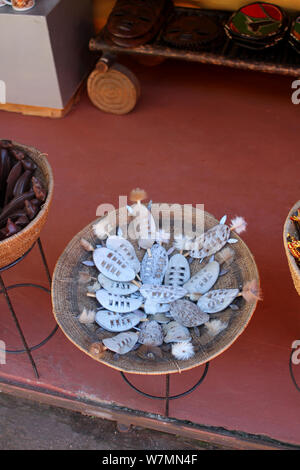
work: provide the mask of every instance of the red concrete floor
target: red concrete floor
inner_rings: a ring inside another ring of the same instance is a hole
[[[42,237],[51,269],[66,245],[76,233],[94,219],[97,206],[104,202],[117,204],[119,195],[126,195],[136,185],[145,188],[153,200],[180,203],[205,203],[205,209],[217,217],[242,215],[248,220],[248,230],[243,237],[255,256],[260,272],[264,297],[246,330],[228,351],[212,361],[205,383],[190,396],[170,403],[170,416],[206,425],[264,435],[286,442],[300,444],[300,395],[291,382],[288,368],[291,343],[300,336],[300,303],[290,277],[282,243],[282,227],[290,207],[300,198],[299,187],[300,107],[291,103],[291,78],[170,61],[152,69],[131,63],[142,84],[142,97],[134,112],[127,116],[119,117],[102,113],[93,107],[85,95],[78,106],[63,120],[54,120],[0,112],[1,136],[34,146],[48,153],[55,177],[54,201]],[[8,356],[6,365],[0,366],[0,377],[24,382],[98,400],[156,413],[164,413],[164,404],[139,396],[123,382],[118,372],[95,362],[79,350],[59,331],[48,344],[33,354],[41,374],[40,382],[35,381],[27,356]],[[45,337],[55,324],[47,294],[29,289],[12,293],[14,303],[27,338],[32,345]],[[5,274],[6,282],[46,282],[38,257],[31,253],[27,260]],[[21,343],[2,297],[1,301],[0,336],[10,348],[21,348]],[[202,370],[194,369],[171,377],[171,393],[179,392],[195,382]],[[150,393],[164,393],[163,378],[135,377],[131,379]],[[300,383],[300,367],[295,366],[295,373]]]

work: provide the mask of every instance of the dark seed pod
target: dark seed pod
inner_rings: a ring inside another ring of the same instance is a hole
[[[25,157],[25,153],[20,150],[14,148],[10,148],[10,154],[15,158],[20,161],[24,159]]]
[[[36,170],[37,166],[33,161],[26,158],[25,157],[22,161],[22,164],[24,168],[24,170],[28,170],[32,172],[35,170]]]
[[[4,202],[5,196],[6,181],[10,171],[11,167],[11,161],[8,152],[8,150],[4,148],[3,147],[0,151],[0,205],[2,206]]]
[[[5,205],[7,204],[13,195],[13,190],[17,181],[21,175],[23,169],[22,164],[19,160],[12,168],[7,178],[6,190],[4,204]]]
[[[0,231],[0,241],[4,240],[6,237],[6,232],[5,228],[2,228]]]
[[[21,195],[27,191],[29,190],[31,175],[32,175],[32,171],[28,170],[26,170],[19,178],[16,183],[13,190],[13,195],[16,197]]]
[[[25,200],[30,200],[34,198],[34,192],[35,191],[31,190],[27,192],[21,195],[22,196],[15,197],[5,206],[0,215],[0,222],[4,219],[5,219],[13,213],[23,208],[25,203]]]
[[[33,176],[32,179],[33,190],[35,194],[36,199],[43,202],[46,199],[47,193],[39,179]]]
[[[13,212],[9,217],[12,221],[16,222],[17,219],[21,217],[26,216],[26,214],[25,210],[20,210]],[[0,229],[4,228],[6,225],[8,217],[4,218],[0,221]]]
[[[35,206],[39,208],[41,207],[42,203],[43,202],[38,200],[38,199],[35,198],[31,200],[31,203]]]
[[[25,201],[25,207],[28,218],[31,220],[35,217],[38,211],[38,207],[37,207],[30,202],[32,201],[26,200]]]
[[[8,218],[6,226],[4,230],[5,230],[5,237],[7,238],[17,233],[20,229],[10,218]]]
[[[14,211],[16,212],[11,213],[9,217],[14,221],[18,219],[18,218],[23,216],[26,215],[26,212],[24,208],[23,208],[19,210]]]
[[[9,173],[11,168],[11,162],[7,149],[1,149],[0,154],[0,189],[3,190]]]
[[[0,229],[3,229],[6,225],[7,221],[7,217],[6,219],[3,219],[0,223]]]
[[[16,225],[22,227],[26,226],[29,222],[29,218],[25,215],[21,215],[15,222]]]
[[[11,149],[12,147],[12,142],[11,140],[7,140],[3,139],[4,140],[0,140],[0,148]]]

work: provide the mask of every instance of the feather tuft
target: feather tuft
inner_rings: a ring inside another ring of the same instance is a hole
[[[161,243],[168,243],[170,239],[171,235],[171,234],[167,232],[162,229],[160,229],[160,230],[156,232],[156,237],[155,235],[156,242]]]
[[[247,222],[246,221],[243,217],[238,216],[233,219],[232,219],[231,223],[230,230],[234,230],[237,234],[239,234],[245,231],[247,226]]]
[[[248,281],[245,285],[241,293],[241,294],[246,301],[246,302],[262,300],[262,293],[257,281],[255,280],[251,280],[253,281]]]
[[[108,221],[100,220],[99,222],[94,225],[93,226],[93,230],[95,234],[100,240],[104,240],[105,239],[112,233],[114,233],[115,230],[112,225],[107,222]]]
[[[100,358],[103,353],[107,348],[101,343],[97,342],[98,343],[92,343],[89,348],[89,353],[96,358]]]
[[[79,316],[78,319],[80,323],[85,324],[89,324],[94,323],[95,319],[95,315],[96,315],[95,311],[91,310],[87,310],[85,307],[82,312]]]
[[[205,327],[206,327],[210,336],[215,336],[225,329],[227,327],[228,323],[226,322],[222,322],[221,320],[215,319],[213,320],[211,320],[206,323],[205,322]]]
[[[225,247],[215,255],[215,259],[220,263],[218,264],[225,264],[227,268],[228,267],[232,264],[233,260],[234,262],[235,253],[233,249],[229,247]]]
[[[185,341],[177,343],[176,343],[172,345],[172,347],[171,351],[173,356],[178,360],[187,360],[194,356],[195,353],[193,345],[190,341]]]
[[[190,237],[183,235],[178,235],[174,240],[174,245],[173,245],[177,250],[181,251],[188,250],[188,251],[192,249],[193,239]]]
[[[88,292],[94,293],[101,289],[101,287],[100,283],[96,281],[97,282],[95,282],[91,285],[87,287]]]
[[[80,241],[81,246],[87,251],[89,252],[93,252],[94,250],[94,248],[92,244],[85,239],[83,238],[81,238]]]
[[[80,271],[79,274],[78,282],[81,283],[86,283],[90,282],[92,278],[90,274],[84,271]]]
[[[130,192],[130,196],[129,196],[131,201],[134,202],[139,202],[146,199],[147,198],[147,194],[145,190],[139,188],[135,188]]]

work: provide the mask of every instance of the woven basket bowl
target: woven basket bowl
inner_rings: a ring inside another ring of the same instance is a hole
[[[300,270],[298,267],[294,258],[290,253],[287,244],[287,235],[288,233],[293,236],[297,237],[296,229],[293,223],[290,218],[297,210],[300,206],[300,201],[298,201],[292,208],[289,213],[287,217],[284,225],[283,234],[283,241],[286,254],[288,262],[288,264],[291,274],[295,288],[300,296]]]
[[[44,154],[32,147],[30,147],[14,142],[12,143],[16,148],[25,152],[37,165],[34,175],[40,179],[47,190],[47,198],[37,215],[26,227],[16,234],[0,242],[0,269],[12,263],[22,256],[28,251],[38,238],[42,228],[46,221],[53,196],[53,177],[51,168]]]
[[[72,239],[58,260],[54,273],[52,287],[52,297],[53,311],[57,322],[67,337],[80,349],[100,362],[115,369],[129,373],[142,374],[167,374],[187,370],[205,363],[225,351],[245,329],[255,310],[257,301],[247,303],[240,297],[238,302],[241,309],[234,311],[228,309],[223,312],[211,315],[211,318],[218,318],[228,321],[228,327],[216,336],[211,338],[204,327],[199,338],[190,329],[197,351],[194,357],[185,361],[176,361],[170,353],[164,353],[163,359],[149,360],[139,357],[138,351],[132,351],[116,359],[113,352],[106,351],[100,359],[96,359],[89,353],[89,347],[92,343],[115,334],[104,331],[96,333],[97,325],[84,325],[79,322],[77,317],[84,307],[95,309],[97,305],[96,300],[86,296],[87,290],[87,285],[78,283],[79,271],[89,272],[93,276],[97,276],[97,268],[84,266],[81,261],[90,259],[90,255],[80,246],[80,238],[85,238],[94,245],[99,242],[93,232],[92,227],[96,221],[86,227]],[[232,235],[240,241],[233,246],[236,254],[235,261],[230,268],[230,273],[220,277],[214,288],[232,288],[241,287],[247,281],[255,279],[259,282],[259,275],[253,256],[243,241],[238,236]],[[205,212],[205,226],[206,230],[219,223],[213,216]],[[200,268],[199,261],[195,260],[191,265],[191,275],[195,274]],[[137,243],[133,241],[139,260],[143,258],[144,250],[138,250]],[[193,209],[193,221],[197,210]],[[175,221],[171,222],[171,233]]]

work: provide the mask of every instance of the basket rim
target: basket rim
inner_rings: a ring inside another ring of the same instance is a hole
[[[286,217],[283,230],[283,241],[286,254],[289,263],[294,272],[294,276],[295,274],[299,279],[300,281],[300,271],[296,263],[295,259],[291,254],[288,248],[287,241],[287,235],[291,230],[291,228],[293,228],[292,222],[290,219],[291,215],[299,208],[300,208],[300,200],[293,205],[293,206],[290,210],[287,217]]]
[[[6,246],[17,240],[22,238],[27,235],[38,222],[43,218],[45,213],[48,209],[53,197],[54,187],[54,181],[52,169],[48,160],[45,153],[32,146],[28,146],[25,144],[21,144],[12,140],[13,145],[28,152],[32,151],[37,152],[39,157],[42,155],[47,169],[49,180],[47,191],[47,195],[46,199],[36,217],[25,227],[22,230],[6,239],[0,241],[0,249],[5,249]],[[28,157],[31,157],[30,153]]]
[[[75,234],[64,249],[57,261],[53,273],[53,279],[51,289],[52,310],[56,321],[64,334],[76,347],[96,361],[111,368],[128,374],[145,375],[163,375],[187,371],[204,364],[212,360],[227,350],[238,338],[244,331],[248,325],[257,307],[258,300],[255,301],[252,306],[247,321],[243,325],[240,331],[225,345],[218,350],[210,354],[206,360],[199,360],[198,364],[193,364],[189,366],[180,367],[177,362],[177,367],[175,368],[175,362],[172,363],[174,367],[172,370],[156,371],[140,371],[132,367],[130,363],[128,363],[128,368],[124,369],[116,364],[112,364],[94,357],[89,351],[78,345],[68,332],[61,326],[59,318],[60,312],[56,312],[55,307],[54,291],[56,282],[60,281],[56,277],[59,264],[60,264],[61,257],[68,248],[74,242],[78,235],[88,229],[92,225],[108,215],[100,217],[91,222],[79,232]],[[254,267],[255,276],[258,283],[260,286],[260,278],[256,262],[253,255],[245,242],[235,233],[235,235],[243,244],[247,250],[250,259]],[[218,220],[213,215],[206,211],[203,212],[211,217],[218,224]],[[196,210],[200,209],[194,208]]]

